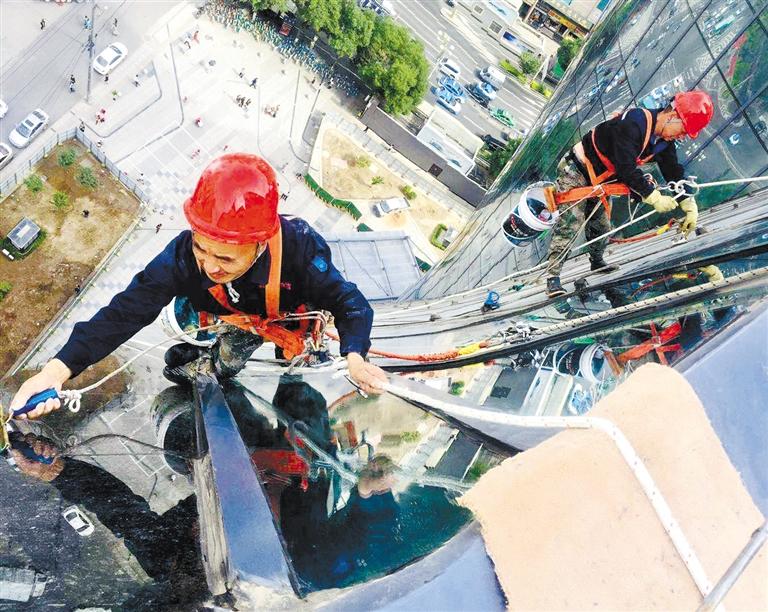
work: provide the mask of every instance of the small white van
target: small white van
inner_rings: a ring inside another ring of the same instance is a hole
[[[503,72],[499,69],[493,66],[488,66],[479,71],[479,77],[484,81],[488,83],[497,90],[501,88],[506,78]]]
[[[460,75],[460,68],[456,62],[449,58],[443,58],[440,62],[438,68],[439,72],[445,75],[453,78],[458,79]]]

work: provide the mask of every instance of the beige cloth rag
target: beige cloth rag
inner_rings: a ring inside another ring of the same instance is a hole
[[[476,486],[461,498],[461,503],[471,509],[482,526],[486,546],[511,610],[695,610],[703,599],[635,477],[608,435],[595,430],[566,430],[534,448],[509,459],[483,476]],[[589,416],[604,417],[617,424],[643,460],[712,583],[716,583],[764,520],[722,447],[697,396],[685,379],[671,368],[650,364],[642,366],[592,410]],[[768,554],[764,546],[723,602],[727,610],[768,610]]]

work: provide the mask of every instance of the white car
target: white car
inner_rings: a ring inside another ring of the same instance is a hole
[[[441,73],[456,79],[460,76],[460,68],[452,59],[448,58],[443,58],[440,62],[438,69]]]
[[[376,216],[382,217],[395,211],[409,208],[409,204],[407,200],[403,198],[387,198],[389,199],[382,200],[373,204],[373,211]]]
[[[6,103],[1,99],[0,100],[0,119],[2,119],[6,114],[8,110],[8,107]]]
[[[116,42],[107,46],[93,61],[93,69],[98,73],[102,75],[106,75],[122,62],[127,55],[127,47],[121,43]]]
[[[45,112],[38,108],[33,111],[20,123],[19,123],[9,135],[9,140],[11,144],[18,148],[24,148],[37,136],[43,131],[49,121],[49,117]]]
[[[80,510],[77,505],[74,505],[69,507],[62,512],[62,515],[72,528],[81,536],[86,536],[91,535],[94,531],[94,527],[92,523]]]
[[[11,160],[14,154],[11,148],[7,144],[0,142],[0,169],[4,168]]]

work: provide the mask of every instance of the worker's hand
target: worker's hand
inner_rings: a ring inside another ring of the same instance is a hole
[[[42,369],[39,373],[33,376],[22,384],[11,402],[9,406],[11,412],[24,406],[30,397],[51,388],[61,391],[62,384],[71,377],[71,371],[63,362],[57,359],[52,359]],[[59,399],[49,399],[45,402],[38,404],[35,409],[23,415],[13,416],[11,418],[24,419],[37,419],[59,408],[61,404]]]
[[[50,482],[60,474],[64,467],[64,458],[59,455],[59,449],[50,441],[44,438],[40,438],[30,433],[23,436],[23,443],[29,446],[35,455],[46,459],[53,458],[52,462],[48,463],[29,458],[20,450],[12,445],[9,451],[20,471],[44,482]]]
[[[689,197],[680,201],[680,208],[687,214],[681,225],[681,229],[686,235],[696,229],[698,217],[698,209],[696,201],[693,197]]]
[[[661,213],[668,212],[675,209],[679,203],[672,197],[661,194],[658,190],[654,190],[647,196],[642,201],[652,206],[653,206],[657,213]]]
[[[386,374],[382,369],[375,365],[365,361],[361,355],[357,353],[349,353],[346,357],[350,377],[359,385],[364,392],[369,393],[379,394],[383,392],[383,383],[387,383],[387,378]]]
[[[699,271],[706,274],[709,282],[718,282],[724,280],[724,276],[719,267],[714,265],[710,265],[705,267],[699,268]]]

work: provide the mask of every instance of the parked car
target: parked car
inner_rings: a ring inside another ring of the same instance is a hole
[[[504,109],[500,108],[495,108],[490,110],[490,116],[505,125],[511,128],[515,126],[515,122],[514,119],[509,112]]]
[[[20,123],[19,123],[9,135],[9,140],[11,144],[18,148],[24,148],[37,136],[43,131],[49,121],[49,117],[45,112],[40,109],[35,109]]]
[[[62,513],[62,515],[72,528],[81,536],[88,536],[94,532],[94,527],[92,523],[80,510],[76,504],[65,509]]]
[[[465,89],[454,77],[444,76],[438,80],[440,86],[450,92],[451,94],[460,99],[461,103],[465,103],[467,99],[467,93]]]
[[[459,98],[455,96],[445,89],[439,89],[437,96],[437,102],[453,114],[456,115],[460,113],[462,109],[462,106]]]
[[[488,66],[480,70],[478,74],[481,80],[489,84],[496,89],[501,89],[506,79],[504,73],[499,69],[493,66]]]
[[[10,162],[14,155],[12,150],[10,146],[4,143],[0,142],[0,170],[4,167]]]
[[[0,100],[0,119],[2,119],[6,114],[8,110],[8,107],[6,103],[1,99]]]
[[[127,47],[121,43],[115,42],[107,46],[93,61],[93,69],[98,73],[105,76],[124,60],[127,55]]]
[[[491,101],[495,99],[497,95],[496,90],[488,83],[479,81],[468,86],[467,90],[473,98],[481,104],[485,106]]]
[[[397,198],[390,198],[376,202],[372,207],[374,214],[379,217],[385,216],[395,211],[407,209],[410,206],[407,200],[404,198],[395,197]]]
[[[489,134],[484,135],[482,138],[488,149],[493,150],[498,150],[506,148],[506,143],[501,140],[496,138]]]
[[[728,139],[729,143],[734,146],[740,143],[740,134],[738,133],[733,133]]]
[[[461,71],[458,65],[455,61],[450,58],[443,58],[440,62],[438,66],[438,71],[444,75],[452,77],[457,80],[460,75]]]

